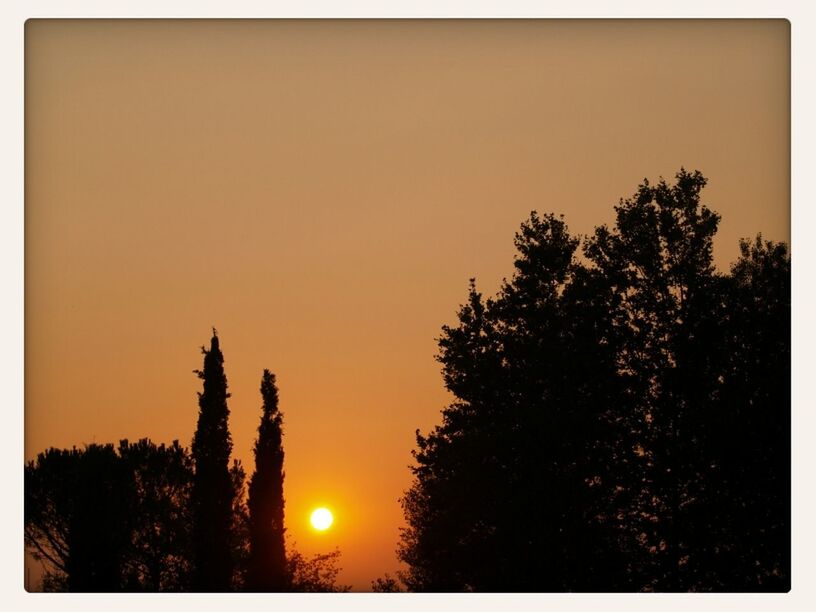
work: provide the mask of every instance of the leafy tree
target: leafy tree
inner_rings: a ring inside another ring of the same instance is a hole
[[[339,548],[329,553],[318,554],[306,559],[301,553],[293,549],[287,560],[288,572],[291,577],[291,590],[295,592],[350,592],[350,586],[337,584],[337,578],[340,572],[339,561],[341,553]]]
[[[584,576],[597,565],[610,570],[613,556],[612,544],[595,535],[601,528],[595,516],[601,497],[591,485],[601,478],[596,461],[609,447],[604,445],[603,418],[615,400],[615,363],[603,325],[605,310],[594,327],[584,326],[584,317],[604,308],[587,288],[597,281],[574,259],[577,244],[561,218],[532,214],[516,236],[515,277],[504,283],[496,299],[484,301],[472,279],[467,303],[460,310],[458,327],[444,327],[439,343],[444,382],[457,400],[443,411],[443,423],[426,436],[417,433],[415,483],[402,500],[408,524],[402,535],[399,557],[411,567],[405,578],[410,590],[470,590],[487,591],[572,590],[582,588]]]
[[[62,580],[49,579],[49,582],[63,583],[67,591],[67,574],[70,563],[71,552],[70,547],[71,539],[70,535],[71,513],[76,505],[71,498],[72,491],[67,486],[67,475],[76,470],[78,450],[69,451],[52,448],[39,454],[35,460],[28,463],[25,468],[24,477],[25,501],[24,505],[25,525],[25,544],[36,560],[45,562],[50,568],[50,574],[55,574],[63,578]]]
[[[117,450],[111,445],[92,445],[80,450],[48,449],[27,465],[25,473],[26,510],[26,544],[36,558],[44,562],[46,569],[43,589],[56,591],[77,590],[137,591],[182,590],[189,588],[189,497],[193,474],[189,453],[175,442],[169,446],[154,444],[145,438],[136,443],[121,441]]]
[[[227,591],[231,588],[233,577],[233,558],[231,552],[234,488],[229,469],[229,461],[232,445],[228,424],[227,381],[223,366],[223,358],[217,334],[214,328],[209,351],[202,347],[204,358],[203,370],[195,372],[203,382],[203,391],[198,394],[200,410],[197,427],[192,444],[192,450],[195,472],[192,494],[193,538],[193,562],[194,570],[192,587],[194,591]]]
[[[644,477],[624,484],[636,495],[631,506],[623,509],[627,526],[640,544],[641,557],[629,567],[646,582],[646,588],[658,590],[687,590],[686,575],[690,567],[685,539],[686,517],[700,497],[697,487],[704,482],[705,464],[696,461],[694,452],[712,391],[710,347],[718,345],[716,312],[709,297],[716,294],[716,281],[712,260],[712,242],[720,217],[700,203],[700,192],[707,182],[699,172],[691,173],[681,170],[673,187],[662,180],[654,188],[645,180],[633,197],[622,201],[616,208],[616,224],[612,230],[601,226],[587,243],[585,253],[605,277],[613,281],[615,324],[623,341],[619,357],[620,373],[627,375],[633,410],[624,415],[629,435],[621,440],[620,451],[636,455],[630,459]]]
[[[183,591],[189,588],[191,574],[190,551],[190,500],[193,478],[192,460],[188,451],[175,441],[169,446],[152,444],[147,438],[134,443],[124,440],[120,442],[118,453],[125,467],[132,476],[134,506],[130,509],[134,524],[125,564],[124,589],[132,591]]]
[[[283,464],[284,454],[282,443],[282,414],[278,408],[278,392],[275,382],[275,376],[268,370],[264,370],[260,389],[263,400],[262,414],[254,449],[255,461],[255,470],[249,485],[249,533],[250,553],[248,583],[251,590],[271,592],[288,590],[290,583],[286,559],[284,532]]]
[[[719,217],[700,202],[706,179],[698,172],[679,171],[674,185],[644,183],[632,198],[619,203],[615,229],[599,228],[586,245],[586,253],[604,276],[614,280],[615,325],[624,341],[619,357],[620,373],[628,376],[634,410],[620,416],[627,424],[618,442],[620,456],[633,452],[640,477],[623,484],[636,494],[616,507],[630,533],[621,545],[631,544],[628,567],[641,589],[667,591],[708,590],[785,590],[789,553],[790,396],[790,264],[784,244],[741,242],[742,256],[727,276],[715,272],[711,254]]]
[[[388,593],[404,592],[404,588],[401,585],[399,579],[394,577],[387,573],[383,576],[377,578],[371,582],[371,592]]]
[[[48,449],[27,465],[25,471],[25,541],[37,559],[47,562],[50,567],[47,584],[54,588],[63,587],[69,591],[120,591],[131,526],[132,486],[129,475],[118,458],[112,445],[94,445],[78,450]]]
[[[712,483],[706,500],[706,533],[699,538],[707,553],[698,563],[698,583],[713,584],[721,590],[744,591],[787,591],[790,587],[790,477],[791,473],[790,406],[790,342],[791,326],[790,259],[786,245],[762,240],[759,235],[754,241],[741,241],[741,257],[733,266],[724,290],[723,347],[713,414],[706,424],[708,432],[705,451],[712,467]]]
[[[633,197],[618,203],[614,227],[600,226],[584,243],[584,261],[574,256],[578,245],[560,218],[532,213],[516,237],[515,273],[494,298],[484,300],[473,283],[456,327],[443,327],[439,357],[446,386],[456,398],[442,413],[442,423],[427,435],[418,434],[414,483],[402,500],[407,523],[397,555],[409,565],[405,583],[412,590],[546,591],[589,590],[784,590],[789,583],[789,410],[790,342],[789,259],[784,244],[743,242],[741,259],[727,276],[714,271],[711,248],[720,217],[700,202],[706,178],[681,169],[673,184],[643,182]]]

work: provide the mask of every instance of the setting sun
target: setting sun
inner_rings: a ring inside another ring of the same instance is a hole
[[[314,510],[310,517],[310,523],[317,531],[325,531],[333,524],[333,515],[326,507],[322,507]]]

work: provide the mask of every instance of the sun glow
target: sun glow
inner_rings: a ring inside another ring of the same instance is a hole
[[[332,514],[326,507],[321,507],[314,510],[311,514],[310,521],[313,528],[319,531],[326,531],[332,524],[334,519]]]

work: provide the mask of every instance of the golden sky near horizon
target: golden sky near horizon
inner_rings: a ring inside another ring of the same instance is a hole
[[[531,211],[563,213],[572,232],[583,234],[613,219],[613,206],[644,179],[672,178],[679,168],[700,169],[709,180],[703,200],[722,216],[714,257],[723,270],[737,257],[740,236],[789,241],[789,25],[787,21],[379,21],[29,20],[26,25],[25,278],[25,434],[26,460],[44,449],[145,437],[189,445],[196,425],[201,345],[208,344],[212,325],[219,330],[229,383],[233,453],[250,472],[261,403],[258,387],[264,367],[276,372],[284,420],[286,521],[291,537],[304,554],[341,548],[342,581],[366,591],[371,580],[398,567],[394,553],[403,516],[397,500],[409,485],[414,430],[432,428],[448,399],[434,355],[440,327],[454,321],[471,276],[488,295],[512,272],[513,234]],[[334,509],[335,525],[320,535],[308,527],[309,511],[320,504]]]

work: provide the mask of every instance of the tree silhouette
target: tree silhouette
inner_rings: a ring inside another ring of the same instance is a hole
[[[533,213],[516,236],[515,276],[504,283],[496,299],[484,301],[472,279],[467,303],[460,309],[458,327],[444,327],[439,342],[444,381],[457,400],[443,411],[443,423],[427,436],[417,435],[415,483],[402,500],[408,524],[398,555],[411,567],[405,579],[410,590],[557,591],[580,589],[589,575],[610,577],[614,548],[601,537],[593,537],[599,528],[595,516],[600,499],[599,489],[587,485],[599,479],[598,465],[604,452],[603,411],[608,410],[616,384],[614,354],[602,341],[604,312],[598,314],[599,325],[584,326],[585,318],[602,309],[587,288],[596,281],[573,258],[578,241],[570,236],[562,219]]]
[[[721,590],[756,591],[787,591],[790,587],[790,477],[791,473],[790,408],[790,337],[791,329],[790,258],[785,244],[763,241],[759,235],[754,242],[741,241],[741,257],[734,265],[723,292],[724,313],[721,334],[724,339],[712,417],[707,422],[706,454],[711,464],[710,485],[705,501],[706,529],[698,538],[708,546],[706,555],[700,559],[697,581],[714,581]]]
[[[371,592],[388,593],[404,592],[404,590],[400,583],[398,577],[394,577],[385,572],[384,576],[376,578],[377,579],[371,581]]]
[[[260,389],[263,400],[262,414],[258,431],[258,437],[254,446],[255,470],[249,485],[249,496],[250,554],[248,576],[248,585],[251,590],[271,592],[287,590],[290,585],[286,557],[284,533],[283,463],[284,455],[282,444],[282,414],[278,408],[278,392],[275,382],[275,375],[264,369]]]
[[[341,554],[339,548],[329,553],[316,554],[308,559],[296,550],[292,550],[287,560],[288,573],[291,578],[291,590],[295,592],[305,592],[309,593],[322,592],[346,592],[350,591],[350,586],[336,583],[340,570],[338,565]]]
[[[192,472],[190,455],[175,442],[170,446],[157,446],[145,438],[137,443],[120,442],[117,452],[112,445],[92,445],[80,450],[47,449],[25,467],[25,527],[26,545],[47,568],[43,587],[49,590],[88,591],[134,591],[187,590],[189,586],[189,520],[188,511]]]
[[[191,574],[190,552],[191,542],[189,506],[193,479],[192,460],[188,451],[175,441],[169,446],[162,445],[157,446],[145,438],[136,443],[120,442],[118,452],[122,462],[133,478],[133,506],[129,509],[134,525],[125,565],[123,588],[129,591],[184,591],[189,589]]]
[[[156,445],[146,438],[134,443],[122,440],[116,450],[113,445],[92,445],[80,450],[47,449],[25,467],[25,547],[46,567],[42,586],[44,591],[188,591],[192,589],[193,552],[191,514],[191,497],[194,475],[190,453],[175,441],[170,445]],[[286,560],[287,589],[298,592],[341,592],[350,589],[338,583],[340,550],[307,558],[291,547]],[[240,462],[234,461],[230,469],[232,504],[229,547],[234,566],[229,590],[243,591],[248,589],[247,570],[250,542],[249,517],[244,497],[245,474]]]
[[[348,591],[349,587],[338,584],[340,550],[307,558],[292,548],[288,557],[284,546],[282,422],[274,376],[266,369],[262,379],[263,411],[255,449],[256,467],[246,500],[246,474],[239,460],[228,465],[231,443],[227,423],[227,383],[217,335],[213,333],[210,349],[204,350],[204,369],[196,372],[204,382],[199,398],[200,413],[191,453],[177,443],[157,446],[145,438],[133,444],[123,439],[116,450],[113,445],[91,445],[81,450],[48,449],[25,466],[25,541],[27,549],[46,566],[42,589],[54,591],[271,591],[333,592]]]
[[[52,570],[62,577],[51,581],[69,591],[88,591],[103,592],[120,590],[121,586],[125,554],[129,543],[131,521],[132,493],[129,476],[119,460],[112,445],[91,445],[82,450],[65,450],[49,449],[28,465],[25,472],[25,527],[26,543],[35,551],[35,557],[50,563]]]
[[[600,226],[584,240],[571,236],[562,217],[532,212],[515,237],[514,272],[493,298],[483,298],[473,278],[454,326],[444,326],[438,342],[443,381],[455,399],[442,411],[442,422],[425,435],[416,431],[414,481],[401,500],[406,519],[397,554],[409,569],[371,582],[373,591],[648,591],[787,591],[790,587],[790,258],[786,244],[757,239],[740,243],[740,257],[727,274],[715,270],[711,252],[720,217],[700,201],[706,178],[681,169],[673,183],[644,181],[631,198],[620,200],[612,227]],[[346,591],[349,587],[337,584],[340,550],[307,558],[285,543],[282,426],[275,375],[264,369],[260,390],[264,404],[254,448],[255,469],[248,487],[242,463],[231,463],[227,382],[216,330],[205,350],[198,421],[190,453],[176,442],[158,446],[146,439],[67,450],[48,449],[25,466],[25,540],[27,549],[46,566],[44,589],[76,591]]]
[[[729,275],[717,274],[712,263],[712,241],[720,218],[700,202],[705,177],[681,169],[674,184],[643,182],[633,197],[619,202],[614,228],[600,227],[584,242],[584,261],[574,256],[578,245],[560,218],[532,213],[516,236],[515,273],[494,298],[484,300],[472,280],[467,301],[459,310],[457,327],[443,327],[439,356],[445,384],[456,400],[442,411],[442,423],[427,435],[417,434],[415,481],[402,500],[408,527],[403,530],[398,555],[409,567],[404,580],[411,590],[545,591],[686,590],[784,590],[789,583],[789,261],[783,244],[742,243],[742,256]]]
[[[685,516],[700,498],[696,487],[705,480],[697,476],[706,467],[696,462],[694,452],[712,389],[710,376],[711,348],[720,344],[709,334],[716,329],[716,310],[711,307],[710,296],[716,295],[711,243],[720,218],[700,203],[700,192],[707,182],[699,172],[689,173],[681,170],[673,187],[661,180],[654,188],[645,181],[632,198],[622,201],[616,208],[616,224],[613,230],[600,226],[586,245],[586,254],[604,276],[614,281],[614,322],[624,342],[619,355],[619,369],[626,375],[633,409],[622,415],[629,434],[621,440],[621,453],[634,450],[641,481],[624,483],[634,496],[630,506],[623,509],[628,527],[640,543],[641,558],[630,568],[648,578],[648,588],[656,590],[688,590],[685,575],[692,565],[688,561],[684,530],[688,522]]]
[[[214,328],[210,349],[202,348],[204,359],[203,369],[195,372],[203,382],[203,391],[198,394],[200,408],[197,427],[192,444],[192,450],[195,472],[192,494],[193,538],[193,591],[227,591],[231,589],[233,574],[233,560],[231,552],[232,526],[232,509],[234,490],[229,468],[229,460],[232,444],[228,428],[227,381],[223,366],[223,358],[217,334]]]
[[[229,472],[232,486],[232,509],[230,531],[230,542],[231,556],[233,563],[233,572],[231,584],[231,590],[239,592],[247,590],[248,572],[250,549],[249,512],[246,499],[246,473],[240,460],[234,459]]]

